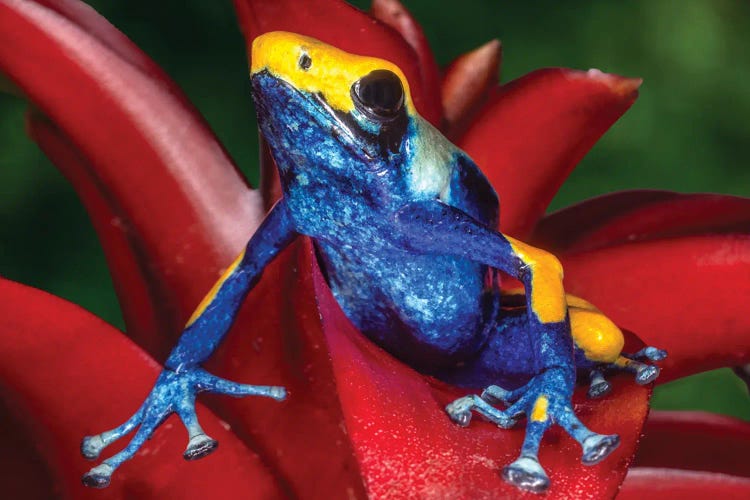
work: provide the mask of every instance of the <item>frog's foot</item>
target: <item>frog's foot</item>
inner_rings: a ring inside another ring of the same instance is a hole
[[[265,396],[281,401],[287,396],[283,387],[257,386],[235,383],[212,375],[197,367],[178,372],[167,370],[163,371],[142,407],[121,426],[94,436],[88,436],[83,439],[81,446],[81,455],[90,460],[96,460],[104,448],[126,435],[138,427],[136,434],[124,449],[92,469],[82,477],[83,485],[95,488],[104,488],[110,484],[111,476],[120,465],[134,455],[162,422],[172,413],[177,413],[188,431],[189,441],[183,456],[187,461],[201,458],[209,454],[217,448],[218,442],[205,434],[198,421],[195,411],[195,397],[198,392],[206,391],[239,397],[249,395]]]
[[[611,391],[611,386],[607,380],[604,377],[603,373],[597,369],[592,369],[590,372],[590,386],[587,394],[589,398],[593,399],[603,397]]]
[[[604,364],[596,368],[590,370],[590,385],[588,393],[588,398],[599,398],[609,393],[611,389],[603,374],[604,371],[626,371],[634,374],[636,383],[640,385],[645,385],[654,381],[658,376],[660,372],[659,367],[642,361],[657,362],[662,360],[668,357],[666,351],[653,347],[646,347],[635,353],[631,354],[621,354],[614,363]]]
[[[447,405],[445,409],[452,421],[463,427],[468,426],[471,420],[473,410],[488,420],[505,429],[513,427],[523,413],[512,406],[505,411],[502,411],[491,405],[494,400],[485,399],[486,389],[482,396],[470,395],[460,398]],[[499,387],[491,385],[501,391]]]
[[[632,360],[639,361],[647,361],[656,362],[664,360],[667,356],[667,352],[664,350],[656,348],[657,347],[648,346],[632,354],[625,354],[624,356]]]
[[[537,493],[542,493],[548,489],[550,482],[547,475],[535,456],[525,456],[521,455],[517,460],[503,468],[501,475],[505,481],[514,485],[521,489]]]
[[[447,406],[446,410],[453,421],[464,426],[469,424],[473,410],[504,428],[515,422],[522,413],[527,415],[526,434],[519,458],[502,469],[502,478],[521,489],[537,493],[545,492],[551,482],[538,460],[538,452],[542,437],[552,423],[558,424],[582,446],[582,464],[593,465],[605,459],[619,444],[619,437],[615,435],[602,435],[589,430],[575,415],[571,401],[574,378],[568,371],[561,369],[549,369],[535,377],[525,386],[517,390],[507,391],[495,386],[488,387],[481,397],[469,396],[459,399]],[[499,410],[491,406],[489,402],[499,402],[511,405],[505,410]]]

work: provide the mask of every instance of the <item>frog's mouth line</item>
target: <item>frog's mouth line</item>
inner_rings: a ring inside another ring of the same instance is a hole
[[[399,140],[397,145],[386,133],[375,134],[365,129],[351,114],[338,111],[333,109],[321,93],[310,93],[302,91],[283,79],[273,75],[269,70],[265,69],[255,73],[251,77],[254,101],[259,108],[263,110],[264,118],[270,120],[272,116],[270,102],[265,98],[267,94],[262,85],[261,81],[265,79],[282,88],[285,92],[298,98],[302,102],[307,104],[304,108],[316,125],[323,129],[330,129],[333,137],[345,148],[358,156],[362,156],[369,161],[382,157],[384,152],[397,150],[403,135],[399,133]]]
[[[363,139],[367,134],[364,130],[361,137],[357,137],[352,127],[352,123],[356,123],[351,117],[345,118],[342,113],[335,111],[328,103],[323,95],[319,93],[314,94],[301,91],[290,83],[274,75],[269,70],[265,69],[253,74],[251,78],[253,98],[258,108],[263,111],[260,119],[272,120],[272,104],[268,98],[268,92],[261,82],[265,80],[283,88],[283,92],[293,95],[308,106],[304,106],[307,113],[317,126],[323,129],[331,129],[331,135],[344,147],[369,159],[376,158],[376,153],[367,147],[369,141]],[[357,124],[356,129],[362,129]]]

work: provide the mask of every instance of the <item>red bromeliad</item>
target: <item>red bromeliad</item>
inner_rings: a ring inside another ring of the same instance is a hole
[[[14,472],[10,492],[102,497],[102,493],[84,490],[78,480],[89,464],[74,457],[79,438],[115,424],[137,406],[158,373],[156,360],[163,360],[195,306],[244,245],[278,191],[268,155],[260,162],[265,175],[260,191],[250,190],[202,119],[172,81],[131,42],[88,7],[74,0],[0,0],[0,68],[34,105],[28,117],[29,133],[72,183],[88,211],[105,251],[132,342],[74,305],[6,280],[1,281],[0,370],[7,436],[0,452]],[[502,199],[502,230],[555,252],[565,264],[567,291],[590,299],[620,325],[670,352],[659,382],[709,369],[749,362],[748,322],[740,298],[750,295],[750,200],[732,197],[644,191],[609,194],[544,217],[548,202],[583,155],[634,101],[640,81],[591,71],[544,69],[498,87],[499,44],[492,43],[460,58],[441,75],[419,26],[396,0],[374,1],[374,19],[338,0],[234,1],[248,42],[265,31],[296,31],[353,52],[389,59],[404,69],[420,114],[441,128],[482,167]],[[502,431],[481,421],[464,430],[450,423],[442,407],[461,393],[415,372],[364,339],[343,316],[319,272],[309,242],[296,244],[272,264],[244,307],[232,332],[208,365],[213,372],[234,380],[287,387],[292,396],[281,406],[253,400],[207,399],[201,422],[223,443],[219,453],[191,465],[177,458],[183,442],[168,422],[136,460],[126,464],[106,495],[190,498],[223,492],[236,496],[374,497],[491,498],[519,493],[496,476],[498,467],[513,460],[523,437],[522,430]],[[640,453],[621,494],[708,488],[727,494],[750,493],[749,469],[726,458],[742,455],[750,433],[747,424],[717,417],[658,413],[649,418]],[[551,495],[606,497],[617,493],[633,457],[648,410],[649,390],[615,378],[613,395],[598,403],[577,397],[580,419],[599,432],[621,434],[622,446],[605,462],[590,469],[579,464],[580,449],[569,437],[557,434],[546,440],[540,453],[552,480]],[[675,448],[672,433],[681,433],[695,460]],[[621,268],[616,287],[598,278]],[[664,302],[677,289],[682,300]]]

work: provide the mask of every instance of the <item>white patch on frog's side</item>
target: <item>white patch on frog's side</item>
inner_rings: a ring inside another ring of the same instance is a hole
[[[445,138],[442,134],[426,121],[420,117],[415,117],[414,122],[416,133],[410,143],[411,156],[410,161],[411,169],[409,173],[409,186],[412,192],[428,197],[438,197],[442,200],[449,198],[450,182],[453,169],[453,160],[458,149]]]

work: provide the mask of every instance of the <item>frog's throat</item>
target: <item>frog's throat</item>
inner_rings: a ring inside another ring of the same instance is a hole
[[[412,115],[415,109],[412,102],[408,83],[402,71],[391,62],[381,59],[350,54],[312,38],[292,33],[278,31],[264,34],[256,38],[253,42],[251,52],[251,76],[265,70],[272,75],[299,90],[314,95],[321,95],[332,109],[344,113],[350,113],[356,108],[349,90],[355,82],[375,70],[387,70],[396,74],[400,79],[405,91],[405,103],[408,114]]]

